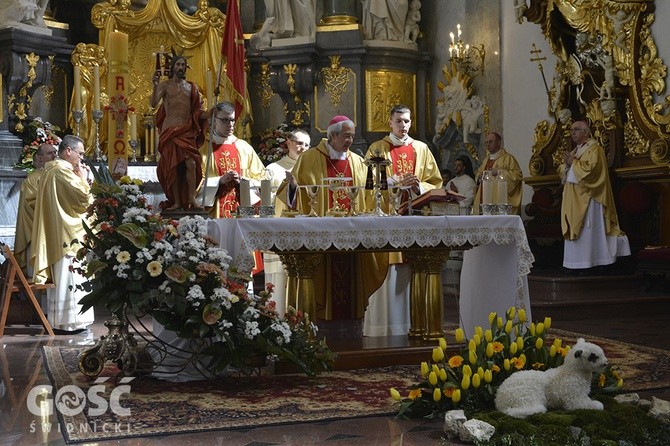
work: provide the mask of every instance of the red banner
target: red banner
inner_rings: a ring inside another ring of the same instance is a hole
[[[238,0],[229,0],[227,6],[226,17],[222,47],[222,54],[226,59],[226,74],[234,88],[235,92],[235,97],[230,99],[232,103],[234,101],[237,119],[241,117],[245,102],[245,74],[244,61],[245,57],[244,40],[238,4]]]

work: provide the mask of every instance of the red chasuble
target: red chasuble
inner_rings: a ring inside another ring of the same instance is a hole
[[[414,174],[416,160],[416,156],[413,147],[410,145],[397,146],[391,145],[390,155],[391,155],[392,166],[393,175]]]
[[[342,160],[333,160],[327,157],[327,177],[347,177],[352,178],[352,174],[348,159]],[[329,208],[332,208],[334,199],[333,195],[336,194],[335,199],[340,210],[350,210],[350,201],[345,191],[339,188],[338,190],[329,192]]]
[[[241,170],[238,150],[234,144],[222,144],[217,148],[213,145],[213,158],[219,177],[230,171],[234,171],[241,175]],[[219,198],[219,213],[218,217],[223,218],[232,218],[237,210],[238,202],[236,188],[233,187],[228,189],[223,189]]]

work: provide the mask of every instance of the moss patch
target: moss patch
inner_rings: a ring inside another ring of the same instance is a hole
[[[478,446],[581,446],[587,444],[594,446],[667,446],[670,442],[670,425],[665,424],[647,415],[647,410],[634,405],[617,403],[613,398],[606,396],[597,397],[606,406],[604,411],[591,410],[555,411],[522,419],[513,418],[496,411],[487,411],[476,413],[473,417],[492,424],[496,429],[494,436],[487,442],[478,443]]]

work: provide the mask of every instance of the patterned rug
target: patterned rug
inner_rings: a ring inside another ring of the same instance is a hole
[[[130,415],[116,414],[111,409],[100,415],[91,415],[90,408],[96,409],[89,398],[88,404],[70,416],[56,410],[66,443],[197,432],[376,416],[393,415],[398,411],[389,394],[389,387],[407,388],[418,380],[419,365],[331,372],[310,381],[305,375],[284,375],[253,377],[229,377],[208,381],[173,383],[149,377],[139,377],[126,384],[130,386],[129,392],[122,392],[119,402],[121,407],[130,411]],[[79,372],[77,356],[80,348],[44,347],[43,351],[48,375],[54,387],[52,394],[58,397],[58,389],[71,385],[82,389],[87,395],[92,385],[104,385],[105,391],[96,391],[104,401],[113,401],[113,390],[124,383],[109,379],[103,383],[92,382]],[[62,396],[53,399],[55,404],[72,396],[71,407],[80,408],[82,399],[77,401],[75,391],[64,392]],[[108,366],[98,378],[113,377],[118,371],[115,366]]]
[[[120,395],[119,406],[130,411],[130,415],[114,414],[122,411],[107,410],[101,415],[92,414],[98,406],[89,403],[68,416],[56,410],[67,443],[135,437],[141,437],[231,429],[374,416],[395,415],[397,409],[389,395],[389,387],[396,387],[403,393],[418,380],[419,365],[395,366],[371,369],[331,372],[311,381],[303,375],[285,375],[254,377],[230,377],[209,381],[173,383],[148,377],[136,378],[129,383],[115,382],[113,378],[119,371],[111,364],[102,373],[96,384],[79,373],[77,355],[81,349],[65,347],[43,347],[47,372],[54,387],[52,394],[57,395],[59,390],[68,385],[78,387],[88,394],[91,386],[98,385],[97,394],[107,402],[114,400],[114,388]],[[549,338],[559,337],[567,344],[573,344],[579,336],[602,347],[611,363],[618,367],[625,383],[624,391],[637,391],[670,387],[670,351],[656,349],[552,328]],[[68,397],[75,397],[71,407],[81,407],[70,387],[54,402],[63,401]],[[129,385],[128,391],[120,392],[120,385]]]

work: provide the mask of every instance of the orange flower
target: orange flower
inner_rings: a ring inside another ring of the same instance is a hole
[[[463,362],[463,358],[459,355],[454,355],[449,359],[448,363],[449,367],[453,368],[457,368],[461,366]]]
[[[410,400],[414,400],[421,397],[422,393],[421,389],[414,389],[409,391],[408,397]]]

